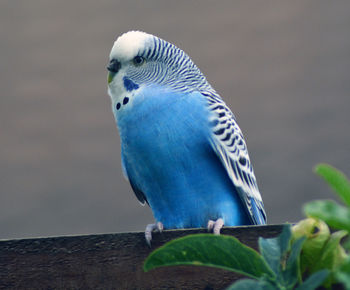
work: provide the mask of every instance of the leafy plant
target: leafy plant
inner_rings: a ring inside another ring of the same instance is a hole
[[[350,250],[350,242],[345,243],[343,248],[341,245],[341,241],[344,237],[349,235],[350,229],[350,182],[344,174],[330,165],[324,164],[320,164],[315,167],[315,172],[323,178],[338,196],[344,205],[342,205],[331,200],[318,200],[307,203],[304,207],[304,211],[307,216],[323,220],[321,227],[313,225],[319,229],[327,227],[326,223],[333,229],[341,230],[331,234],[321,230],[319,232],[324,232],[322,240],[311,242],[309,248],[306,247],[306,242],[303,248],[303,253],[301,259],[305,261],[302,264],[307,272],[311,273],[321,268],[326,268],[330,270],[331,274],[326,282],[326,286],[330,286],[334,282],[342,282],[346,289],[350,289],[350,257],[344,249]],[[305,230],[305,235],[311,238],[310,229],[308,234],[306,227],[300,226]],[[319,253],[315,253],[316,245],[320,248]],[[317,232],[314,236],[321,236]]]
[[[329,287],[338,281],[335,275],[339,267],[343,265],[347,258],[345,251],[340,243],[342,238],[347,235],[347,231],[339,231],[331,233],[326,223],[320,220],[312,218],[308,218],[299,222],[299,223],[292,227],[293,239],[298,239],[301,237],[307,237],[302,247],[300,258],[300,270],[304,277],[324,269],[330,270],[330,274],[324,284],[324,286]]]
[[[302,246],[305,241],[305,237],[300,238],[291,243],[292,237],[291,226],[287,223],[283,228],[282,232],[278,237],[269,239],[259,238],[259,248],[261,254],[243,244],[235,238],[230,236],[218,236],[210,234],[205,234],[191,235],[171,241],[163,246],[152,252],[145,262],[144,269],[146,271],[163,266],[186,265],[205,266],[221,268],[243,274],[256,280],[245,279],[231,285],[229,289],[250,289],[255,286],[258,289],[293,289],[297,286],[299,290],[304,289],[313,289],[321,285],[328,275],[328,270],[324,270],[316,272],[303,282],[302,279],[299,265],[300,259],[300,253]]]
[[[300,290],[307,289],[314,289],[322,285],[328,288],[337,283],[341,283],[350,290],[350,257],[346,252],[350,247],[350,242],[346,243],[343,249],[342,240],[350,233],[350,182],[344,174],[329,165],[321,164],[315,168],[315,172],[325,179],[345,205],[341,205],[331,200],[320,200],[309,202],[303,208],[308,217],[292,227],[288,224],[284,225],[282,232],[278,237],[267,239],[259,238],[259,253],[243,244],[235,238],[230,236],[217,236],[209,234],[191,235],[171,241],[151,253],[145,262],[144,267],[145,271],[164,266],[185,265],[205,266],[221,268],[246,275],[253,279],[242,279],[231,285],[228,289],[296,289]],[[329,228],[340,230],[332,233]]]
[[[344,230],[350,233],[350,182],[344,174],[338,170],[331,166],[326,164],[320,164],[315,167],[315,172],[323,178],[334,191],[345,205],[341,205],[331,200],[318,200],[307,203],[304,207],[304,211],[307,216],[314,217],[322,220],[327,223],[331,227],[340,230]],[[344,245],[346,249],[350,249],[350,242]]]

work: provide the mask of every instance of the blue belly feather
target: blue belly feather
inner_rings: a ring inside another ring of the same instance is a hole
[[[142,88],[123,109],[115,113],[121,138],[123,164],[129,179],[133,186],[144,194],[152,210],[156,220],[162,222],[165,228],[180,228],[205,227],[209,219],[213,220],[223,218],[226,226],[250,224],[249,218],[233,184],[220,160],[212,148],[210,142],[209,112],[206,106],[205,99],[199,92],[187,93],[177,92],[158,87],[151,87],[146,89]]]

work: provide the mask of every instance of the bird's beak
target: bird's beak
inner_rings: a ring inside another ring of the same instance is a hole
[[[116,73],[109,71],[108,70],[108,75],[107,80],[108,78],[108,84],[110,84],[113,80],[113,79],[116,74]]]

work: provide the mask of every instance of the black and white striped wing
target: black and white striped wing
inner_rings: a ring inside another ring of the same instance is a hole
[[[212,126],[212,139],[211,141],[213,148],[222,162],[229,176],[236,188],[244,205],[245,205],[249,215],[253,224],[266,224],[266,216],[261,196],[257,184],[252,165],[251,165],[246,145],[241,131],[236,122],[234,115],[220,97],[213,95],[202,94],[208,99],[209,110],[211,111],[210,119],[210,123]]]

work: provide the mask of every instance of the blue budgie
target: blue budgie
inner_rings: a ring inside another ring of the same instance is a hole
[[[218,235],[223,226],[266,224],[266,214],[243,136],[236,122],[235,116],[185,52],[168,42],[155,36],[139,31],[130,31],[119,37],[115,42],[110,54],[108,69],[108,90],[121,141],[122,168],[140,202],[151,207],[156,223],[146,226],[145,237],[149,244],[152,238],[152,232],[165,229],[206,227]]]

